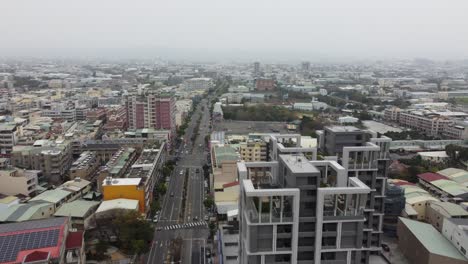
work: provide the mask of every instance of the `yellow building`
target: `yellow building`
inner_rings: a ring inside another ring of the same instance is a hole
[[[135,200],[139,200],[139,211],[144,214],[150,208],[146,208],[145,195],[145,186],[144,186],[141,178],[115,178],[107,177],[103,182],[102,188],[104,201],[112,200],[121,198]]]
[[[241,159],[247,162],[267,161],[268,150],[267,143],[263,141],[248,141],[250,142],[241,143],[240,147],[240,151]]]

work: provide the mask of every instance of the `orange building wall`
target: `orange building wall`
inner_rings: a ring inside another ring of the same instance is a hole
[[[139,201],[139,211],[144,214],[146,209],[145,206],[145,194],[144,189],[139,189],[134,185],[113,185],[115,186],[109,185],[102,186],[103,192],[103,197],[104,201],[116,199],[121,198],[137,200]]]

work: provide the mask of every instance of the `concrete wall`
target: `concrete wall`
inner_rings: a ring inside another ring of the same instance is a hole
[[[398,242],[398,246],[404,255],[409,261],[410,263],[415,264],[430,264],[429,260],[430,258],[430,254],[422,244],[403,223],[399,221],[397,226]],[[439,262],[442,263],[450,263],[448,262]]]

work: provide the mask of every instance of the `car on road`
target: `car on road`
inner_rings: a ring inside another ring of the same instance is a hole
[[[200,171],[200,169],[198,168],[196,168],[196,173],[199,173]]]
[[[204,219],[205,221],[209,221],[209,216],[207,215],[205,215]]]
[[[390,250],[389,246],[386,244],[382,244],[382,247],[384,251],[389,252]]]
[[[183,175],[183,172],[185,171],[181,170],[180,173],[180,175]]]
[[[193,218],[194,221],[198,221],[198,216],[196,216],[194,217]]]
[[[162,227],[158,227],[157,226],[156,231],[161,231],[162,229]]]
[[[170,196],[173,197],[174,197],[174,192],[171,192]]]
[[[211,257],[211,250],[207,248],[205,252],[206,252],[206,257]]]
[[[159,220],[159,215],[158,214],[154,216],[153,221],[155,223],[157,223]]]

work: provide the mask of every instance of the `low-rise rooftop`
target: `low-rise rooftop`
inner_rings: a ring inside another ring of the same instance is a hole
[[[69,203],[67,203],[63,204],[60,208],[54,215],[57,216],[65,216],[65,217],[69,216],[78,218],[82,218],[86,216],[89,212],[91,210],[96,209],[100,202],[94,201],[78,200],[76,200]]]
[[[418,240],[430,253],[466,261],[466,258],[441,234],[435,229],[432,225],[408,219],[401,217],[398,218]]]
[[[103,186],[125,186],[132,185],[139,186],[142,180],[141,178],[114,178],[111,180],[104,179],[103,184]]]
[[[66,198],[72,194],[70,193],[72,192],[61,189],[56,189],[52,190],[48,190],[38,195],[30,200],[31,201],[44,201],[56,204],[62,201],[66,200]]]
[[[304,155],[300,154],[301,155],[280,155],[280,157],[291,171],[293,173],[319,173],[319,171],[316,167],[311,164],[310,163]]]
[[[337,132],[357,132],[362,130],[354,126],[327,126],[327,127],[330,131]]]
[[[96,211],[96,214],[111,210],[119,209],[130,210],[138,210],[139,205],[139,201],[130,199],[119,198],[119,199],[108,200],[102,202]]]

